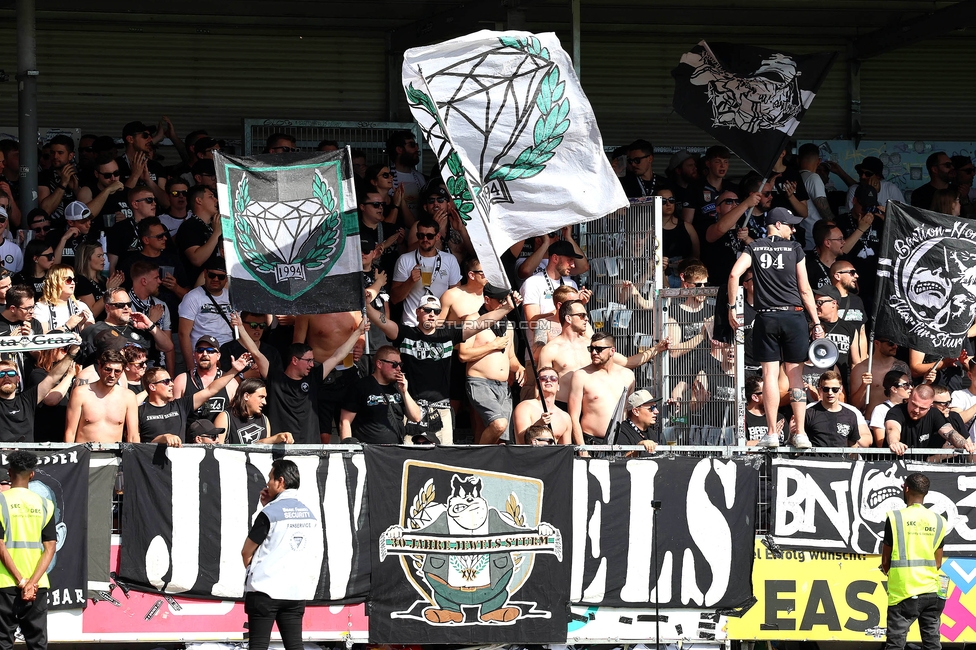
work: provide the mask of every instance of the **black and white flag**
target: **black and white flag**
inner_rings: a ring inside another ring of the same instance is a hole
[[[598,459],[574,460],[573,528],[574,532],[572,603],[613,607],[647,607],[658,601],[661,607],[725,608],[741,606],[752,597],[751,571],[753,562],[759,471],[753,461],[710,458],[700,459],[678,457],[663,459],[635,459],[624,463]],[[654,502],[661,504],[657,515],[658,561],[655,569],[652,552],[655,519]]]
[[[958,358],[968,330],[976,318],[976,225],[970,220],[921,209],[891,201],[887,205],[883,237],[878,266],[879,283],[876,293],[874,338],[883,338],[918,351],[944,358]]]
[[[48,606],[52,609],[70,609],[84,606],[87,590],[88,544],[88,490],[90,450],[82,445],[62,450],[32,450],[39,457],[34,477],[29,484],[29,489],[54,503],[55,508],[54,519],[57,535],[55,556],[48,570],[50,585]],[[0,464],[7,466],[6,452],[0,458]]]
[[[797,460],[774,458],[772,462],[772,480],[775,490],[771,535],[776,543],[787,548],[802,548],[874,555],[880,554],[887,512],[905,507],[902,486],[906,477],[916,471],[924,473],[932,482],[924,504],[945,517],[951,529],[946,535],[945,552],[952,555],[976,556],[976,511],[974,501],[976,482],[976,466],[960,464],[917,463],[902,461],[846,461],[829,459]]]
[[[237,157],[214,152],[223,238],[231,301],[236,309],[264,313],[310,314],[361,310],[363,306],[361,247],[359,239],[358,216],[350,153],[348,148],[333,152],[274,154],[251,157]]]
[[[735,44],[717,43],[710,45],[703,41],[682,56],[679,64],[672,72],[675,82],[673,105],[676,112],[729,148],[754,170],[767,177],[778,157],[795,131],[827,75],[836,53],[796,55],[782,51]]]
[[[122,451],[125,488],[122,517],[120,580],[140,590],[219,599],[243,599],[246,572],[241,560],[241,548],[260,508],[259,493],[266,484],[271,465],[280,452],[215,448],[168,448],[157,445],[130,445]],[[301,476],[300,496],[306,504],[320,504],[324,553],[321,567],[307,567],[320,576],[315,601],[333,603],[361,602],[369,590],[369,544],[365,489],[365,464],[362,454],[337,453],[293,454],[284,457],[297,463]]]
[[[566,643],[568,621],[570,566],[572,554],[571,522],[572,448],[565,447],[546,448],[490,447],[479,449],[443,448],[428,450],[367,445],[365,451],[369,477],[374,572],[370,597],[370,643]]]

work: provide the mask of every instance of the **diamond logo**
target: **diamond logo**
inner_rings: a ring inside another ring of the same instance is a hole
[[[260,241],[271,254],[275,255],[281,263],[288,263],[297,258],[300,251],[311,236],[320,229],[328,215],[321,203],[312,198],[292,201],[276,202],[266,202],[256,201],[248,204],[241,216],[253,224]]]

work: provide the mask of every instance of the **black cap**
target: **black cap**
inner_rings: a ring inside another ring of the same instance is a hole
[[[195,162],[191,168],[191,173],[195,175],[204,175],[216,177],[215,164],[213,160],[209,159],[203,159]]]
[[[151,133],[156,128],[145,124],[140,121],[134,121],[128,123],[123,127],[122,136],[124,138],[128,136],[147,131]]]
[[[869,171],[880,178],[883,178],[883,163],[878,157],[867,157],[862,160],[860,164],[855,165],[855,170],[859,173],[863,170]]]
[[[213,256],[204,263],[203,270],[217,270],[226,272],[226,266],[224,258],[219,256]]]
[[[813,290],[813,294],[816,296],[820,296],[832,298],[836,301],[840,301],[841,297],[839,291],[833,286],[829,284]]]
[[[558,240],[550,245],[547,251],[548,256],[557,255],[578,259],[582,259],[585,257],[578,253],[570,242],[563,240]]]
[[[877,191],[870,185],[866,183],[859,183],[856,187],[854,197],[863,210],[870,210],[878,206],[878,200]]]
[[[225,432],[224,428],[215,427],[213,423],[206,418],[197,420],[190,424],[189,429],[189,436],[194,437],[199,436],[212,438],[216,439],[217,436]]]
[[[220,345],[217,339],[211,335],[203,335],[198,338],[194,347],[198,347],[204,345],[215,348],[219,349]]]
[[[500,301],[505,299],[510,294],[510,290],[489,284],[487,284],[483,290],[484,295],[486,296]]]
[[[796,225],[802,222],[803,218],[782,207],[774,207],[765,214],[764,225],[768,226],[777,223],[781,223],[789,225]]]

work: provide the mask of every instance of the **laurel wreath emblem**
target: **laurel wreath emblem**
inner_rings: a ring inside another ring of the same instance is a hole
[[[320,202],[327,213],[327,217],[319,227],[319,233],[311,246],[305,245],[299,258],[294,260],[280,260],[281,263],[303,265],[309,270],[317,270],[324,267],[334,252],[338,242],[337,233],[340,229],[340,216],[337,210],[334,193],[320,173],[316,169],[312,190],[314,198]],[[235,221],[236,235],[241,251],[255,270],[260,273],[266,274],[273,273],[279,261],[260,250],[257,244],[257,237],[252,226],[247,219],[242,217],[245,209],[250,202],[248,178],[244,175],[238,184],[234,208],[238,217]]]

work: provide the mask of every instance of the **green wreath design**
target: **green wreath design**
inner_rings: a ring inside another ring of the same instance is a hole
[[[242,253],[249,258],[254,269],[260,273],[273,273],[276,264],[257,248],[255,235],[252,226],[243,215],[246,206],[250,203],[248,179],[245,174],[239,182],[235,199],[234,210],[237,217],[234,221],[238,244]]]

